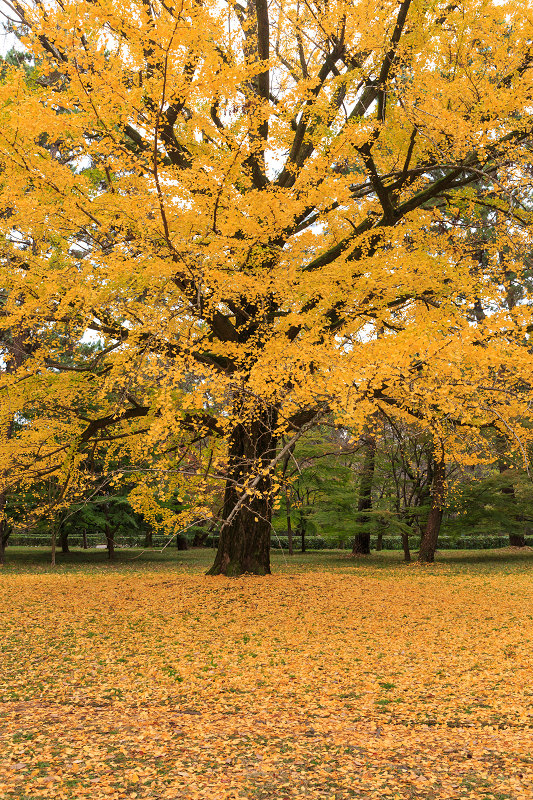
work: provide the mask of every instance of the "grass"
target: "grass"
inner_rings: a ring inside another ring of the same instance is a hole
[[[163,551],[156,549],[117,549],[115,560],[110,563],[105,549],[88,549],[74,548],[68,553],[56,552],[56,568],[50,565],[50,549],[45,547],[15,547],[7,547],[5,565],[0,568],[4,574],[34,572],[64,572],[77,571],[88,572],[105,570],[116,571],[147,571],[173,569],[193,574],[204,573],[212,564],[216,550],[209,548],[195,548],[184,552],[170,546]],[[416,562],[406,566],[403,560],[403,553],[395,550],[375,552],[368,556],[354,558],[345,550],[328,550],[297,552],[292,556],[274,549],[271,554],[272,572],[284,574],[312,571],[330,571],[348,573],[370,571],[402,572],[416,568]],[[423,569],[446,569],[449,574],[480,574],[521,573],[529,571],[533,566],[533,548],[515,549],[502,548],[491,550],[440,550],[435,563]]]

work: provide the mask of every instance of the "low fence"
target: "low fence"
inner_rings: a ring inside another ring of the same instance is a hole
[[[438,549],[495,549],[509,546],[509,535],[476,535],[453,537],[444,535],[439,538]],[[340,549],[351,549],[352,541],[346,538],[313,536],[305,536],[305,546],[307,550]],[[105,548],[105,536],[100,532],[95,533],[71,534],[68,539],[69,547],[78,548],[86,546],[91,549],[98,548]],[[8,546],[50,546],[51,538],[45,534],[18,534],[14,532],[9,539]],[[116,534],[114,542],[116,548],[145,548],[147,544],[144,536]],[[151,546],[155,549],[166,547],[177,547],[176,537],[170,538],[161,534],[153,534]],[[402,539],[398,536],[384,536],[381,543],[382,549],[389,550],[402,550]],[[286,535],[273,534],[271,540],[272,549],[288,550],[288,539]],[[203,546],[214,548],[218,545],[218,536],[210,534],[204,541]],[[420,537],[409,537],[409,547],[416,551],[420,544]],[[294,534],[293,539],[294,550],[301,550],[301,536]],[[525,545],[533,547],[533,536],[525,536]],[[376,550],[378,543],[376,537],[371,537],[371,549]],[[192,544],[192,535],[187,537],[189,546]],[[58,540],[56,546],[61,548]]]

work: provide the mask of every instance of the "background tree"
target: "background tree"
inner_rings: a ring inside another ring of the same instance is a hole
[[[288,452],[280,471],[280,481],[283,485],[273,522],[275,531],[286,529],[291,551],[290,531],[300,538],[302,552],[306,551],[306,534],[323,537],[327,541],[336,545],[342,544],[353,537],[356,524],[355,511],[357,507],[357,454],[361,447],[346,430],[323,424],[315,427],[299,440],[295,447]]]

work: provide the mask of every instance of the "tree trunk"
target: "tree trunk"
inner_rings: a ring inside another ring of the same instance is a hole
[[[272,505],[272,478],[270,473],[261,477],[257,484],[243,497],[243,491],[268,465],[275,455],[276,443],[274,432],[277,416],[276,409],[256,409],[252,419],[237,424],[230,437],[222,523],[216,557],[213,565],[207,574],[235,576],[247,573],[262,575],[270,573],[270,548]]]
[[[286,507],[287,531],[288,541],[288,553],[292,556],[294,552],[293,545],[293,535],[291,517],[291,510],[288,490],[286,487],[285,491]]]
[[[192,546],[193,548],[205,546],[206,541],[209,535],[209,531],[206,531],[201,533],[197,532],[194,535]]]
[[[402,540],[402,544],[404,555],[404,563],[411,563],[411,556],[409,544],[409,535],[403,531],[401,534]]]
[[[178,550],[183,551],[188,550],[188,544],[187,539],[184,535],[180,534],[179,533],[176,537],[176,545]]]
[[[56,566],[56,551],[57,531],[57,527],[54,522],[52,530],[51,547],[51,566]]]
[[[5,562],[5,550],[10,533],[10,527],[7,519],[4,518],[0,520],[0,563],[2,566]],[[0,492],[0,513],[4,512],[7,501],[7,494],[4,492]]]
[[[153,534],[152,530],[147,530],[145,536],[144,547],[148,549],[153,547]]]
[[[60,526],[60,541],[62,553],[69,553],[68,537],[68,533],[63,523]]]
[[[11,530],[9,523],[5,518],[0,521],[0,565],[3,565],[5,562],[5,551],[7,543]]]
[[[84,550],[88,549],[87,531],[84,527],[82,534],[82,546]]]
[[[431,506],[425,530],[422,538],[418,557],[418,561],[422,563],[433,563],[443,514],[443,510],[445,491],[445,481],[446,473],[445,469],[444,446],[442,442],[435,448],[432,467],[433,476],[432,487],[432,497]]]
[[[498,460],[498,466],[500,475],[507,472],[512,475],[511,469],[505,462],[501,451],[505,448],[505,438],[499,435],[497,443],[499,451]],[[509,532],[509,546],[518,547],[525,547],[525,533]],[[513,506],[517,505],[516,496],[514,486],[511,479],[510,485],[501,487],[501,493],[509,496],[511,502]],[[517,513],[512,515],[517,522],[523,521],[521,515]]]
[[[372,509],[372,490],[375,466],[376,444],[375,438],[370,436],[366,438],[363,468],[361,478],[358,506],[358,512],[368,511]],[[355,536],[352,551],[352,555],[370,554],[370,519],[368,515],[362,515],[357,518],[357,522],[364,527]]]
[[[306,522],[305,515],[300,511],[300,518],[298,526],[299,533],[301,538],[301,552],[304,553],[306,552],[306,539],[305,541],[307,523]]]
[[[104,529],[106,540],[106,544],[108,551],[108,560],[113,561],[115,557],[115,535],[120,526],[120,523],[113,526],[111,523],[111,517],[109,505],[108,503],[104,503],[102,507],[105,518],[105,525]]]
[[[114,541],[115,529],[110,526],[111,525],[106,524],[105,529],[106,538],[108,553],[108,560],[114,560],[115,556],[115,543]]]

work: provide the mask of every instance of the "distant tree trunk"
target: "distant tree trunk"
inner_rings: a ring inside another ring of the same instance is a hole
[[[115,557],[115,534],[119,526],[119,525],[112,526],[111,522],[109,504],[105,502],[102,506],[105,518],[105,524],[104,529],[106,541],[106,545],[108,552],[108,560],[113,561]]]
[[[4,530],[6,526],[6,521],[2,520],[0,523],[0,565],[5,565],[5,550],[6,544],[4,538]]]
[[[65,527],[64,523],[62,522],[59,527],[60,535],[60,540],[61,548],[63,553],[69,553],[68,536],[68,532]]]
[[[84,550],[88,549],[87,533],[87,529],[85,528],[84,527],[82,534],[82,546]]]
[[[425,530],[422,537],[418,558],[418,561],[422,563],[433,563],[443,514],[445,490],[445,478],[446,476],[444,446],[441,441],[438,446],[435,446],[432,467],[433,476],[432,485],[432,493],[431,506]]]
[[[287,488],[285,488],[286,512],[287,525],[288,547],[288,553],[292,556],[294,552],[293,545],[293,535],[291,517],[291,509],[289,495]]]
[[[183,551],[188,550],[188,545],[187,538],[182,534],[178,534],[176,537],[176,545],[178,550]]]
[[[307,522],[304,514],[300,510],[299,518],[298,527],[297,529],[301,539],[301,552],[304,553],[306,552],[306,536]]]
[[[3,565],[5,562],[5,551],[7,544],[11,531],[11,527],[6,519],[2,519],[0,522],[0,565]],[[1,496],[0,498],[0,507],[1,505]]]
[[[114,560],[115,556],[115,542],[114,538],[115,534],[115,528],[111,527],[107,522],[105,526],[105,531],[108,553],[108,560]]]
[[[403,551],[404,553],[404,563],[411,563],[411,556],[409,544],[409,537],[408,533],[402,532],[401,534]]]
[[[56,553],[57,531],[57,527],[55,521],[52,528],[51,547],[51,566],[56,566]]]
[[[253,489],[243,500],[242,487],[252,478],[259,475],[275,455],[277,442],[274,433],[277,420],[277,410],[269,407],[254,409],[254,415],[252,419],[237,424],[231,434],[228,453],[228,462],[223,511],[224,522],[221,527],[217,552],[213,566],[206,574],[235,576],[247,573],[262,575],[270,573],[270,549],[272,506],[272,476],[268,474],[262,476]]]
[[[11,529],[7,519],[4,518],[0,520],[0,564],[5,564],[5,550]],[[0,514],[4,512],[7,501],[7,492],[0,492]]]
[[[204,546],[209,535],[208,531],[203,532],[195,532],[192,543],[192,547],[202,547]]]
[[[498,466],[500,475],[511,471],[508,465],[505,463],[502,452],[505,446],[505,440],[503,436],[498,436],[497,446],[499,451],[498,460]],[[526,547],[525,534],[514,531],[508,534],[509,538],[509,545],[515,547]],[[513,506],[517,504],[515,491],[513,483],[511,481],[509,486],[504,486],[500,489],[502,494],[508,495]],[[518,513],[513,515],[516,521],[521,521],[521,517]]]
[[[146,531],[145,536],[144,547],[148,549],[153,547],[153,531],[150,529]]]
[[[376,441],[374,437],[368,436],[365,443],[365,452],[360,487],[358,505],[358,512],[367,511],[372,510],[372,491],[375,467]],[[352,551],[352,555],[362,555],[370,554],[370,520],[368,515],[362,515],[357,518],[357,522],[364,528],[355,535]]]
[[[377,535],[376,547],[376,551],[382,551],[383,547],[383,533],[382,529],[379,529]]]

